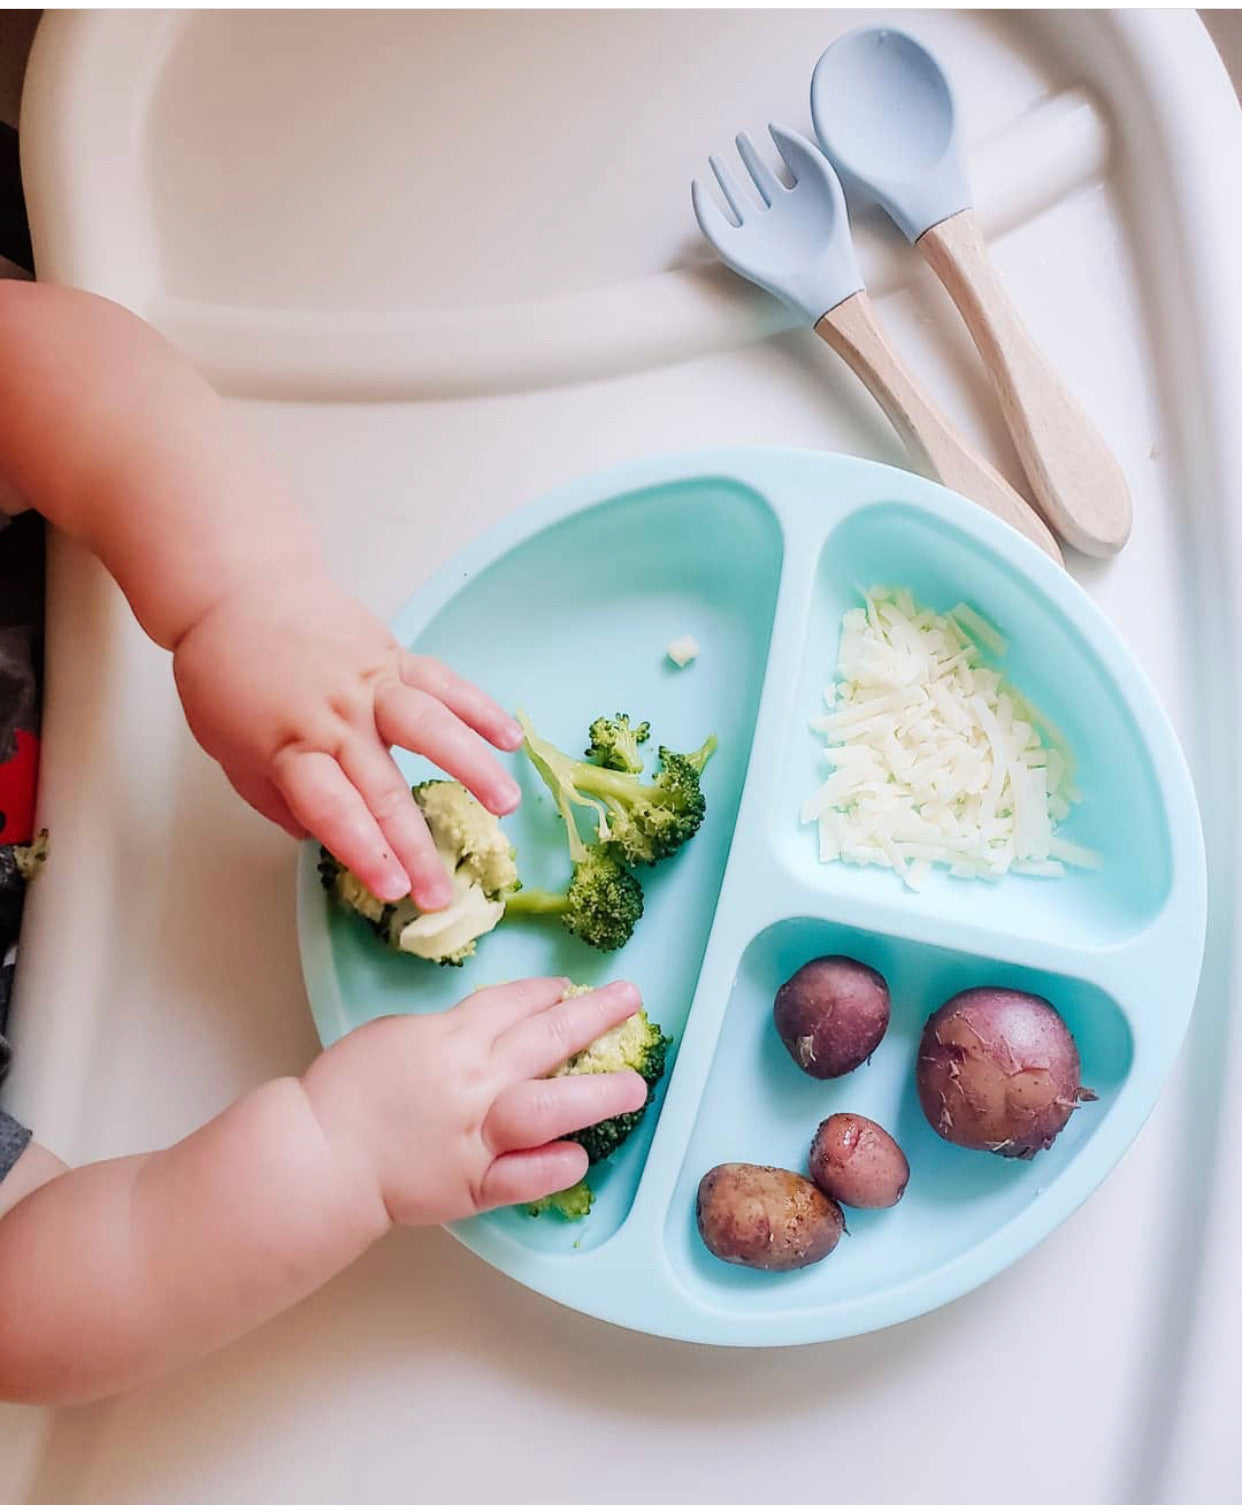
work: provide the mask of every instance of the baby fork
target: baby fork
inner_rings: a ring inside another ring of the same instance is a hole
[[[744,134],[736,138],[737,151],[752,180],[759,202],[743,192],[727,166],[713,155],[708,162],[737,224],[724,215],[698,180],[692,183],[692,203],[701,231],[727,265],[793,308],[848,364],[882,408],[920,468],[945,485],[986,507],[1060,562],[1062,558],[1055,539],[1033,508],[981,457],[966,444],[896,356],[879,325],[856,264],[842,188],[834,170],[819,149],[798,134],[771,124],[768,130],[794,182],[787,189]]]

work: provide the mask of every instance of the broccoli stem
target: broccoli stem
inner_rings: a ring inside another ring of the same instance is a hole
[[[716,734],[711,734],[696,751],[690,753],[685,757],[694,767],[701,776],[707,764],[718,748],[718,740]]]
[[[576,864],[585,858],[587,848],[578,831],[576,818],[573,810],[575,805],[588,807],[595,811],[597,821],[603,817],[603,810],[598,803],[576,797],[573,790],[573,772],[580,763],[573,762],[554,746],[537,735],[524,711],[518,708],[516,716],[524,734],[524,745],[528,757],[553,797],[566,828],[570,857]]]
[[[561,915],[566,911],[568,903],[567,893],[556,893],[545,889],[525,888],[509,897],[506,902],[506,914]]]
[[[633,774],[580,762],[573,765],[573,783],[580,791],[607,800],[630,802],[643,797],[658,801],[662,790],[656,785],[637,783]],[[700,775],[718,747],[716,735],[711,735],[698,750],[685,755],[685,759]]]

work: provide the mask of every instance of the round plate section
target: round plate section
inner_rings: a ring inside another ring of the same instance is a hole
[[[375,1015],[442,1010],[479,984],[557,970],[588,984],[626,975],[640,984],[649,1011],[676,1040],[671,1070],[645,1123],[612,1162],[592,1172],[597,1206],[583,1223],[504,1210],[454,1227],[462,1242],[522,1283],[582,1311],[639,1330],[714,1344],[769,1345],[820,1341],[886,1326],[943,1304],[994,1275],[1049,1233],[1108,1173],[1152,1109],[1186,1028],[1199,975],[1205,923],[1204,861],[1197,809],[1182,752],[1145,676],[1088,596],[1032,546],[969,502],[913,475],[853,458],[777,450],[738,450],[651,459],[568,487],[520,512],[468,548],[416,594],[393,625],[402,642],[446,659],[570,750],[582,746],[591,717],[620,708],[650,721],[661,742],[688,749],[715,731],[721,747],[707,774],[708,819],[692,846],[646,881],[647,913],[627,948],[606,958],[543,926],[502,925],[462,970],[445,970],[384,951],[362,925],[327,904],[307,845],[299,874],[298,920],[304,972],[316,1023],[326,1044]],[[938,610],[965,600],[1008,635],[1010,674],[1070,740],[1084,797],[1068,833],[1103,853],[1101,868],[1057,880],[1010,876],[994,886],[939,876],[913,895],[889,872],[818,864],[813,831],[798,825],[799,805],[817,777],[817,740],[807,727],[834,672],[840,618],[862,584],[895,583]],[[1074,1030],[1097,1101],[1080,1109],[1052,1150],[1027,1163],[958,1150],[940,1141],[919,1115],[912,1082],[921,1021],[951,992],[982,983],[1022,986],[1052,998]],[[694,1192],[702,1172],[724,1160],[802,1167],[816,1123],[837,1109],[870,1114],[898,1135],[912,1164],[909,1192],[893,1212],[854,1215],[849,1236],[824,1263],[786,1277],[738,1270],[707,1255],[694,1232]],[[818,1084],[796,1072],[770,1029],[771,994],[797,964],[825,951],[850,953],[884,970],[894,993],[893,1027],[870,1064],[838,1082]],[[526,799],[507,825],[530,883],[553,885],[567,869],[557,814],[516,757]],[[667,662],[666,644],[686,633],[699,640],[702,656],[683,672]],[[426,768],[402,758],[412,780]]]

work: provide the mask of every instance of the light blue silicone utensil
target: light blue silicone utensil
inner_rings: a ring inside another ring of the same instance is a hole
[[[1152,1108],[1187,1027],[1204,943],[1205,883],[1200,828],[1187,767],[1148,681],[1103,615],[1070,577],[984,511],[916,476],[859,459],[794,451],[733,449],[641,461],[573,484],[510,517],[447,564],[404,608],[393,625],[400,642],[445,658],[508,704],[523,703],[549,737],[572,750],[601,709],[629,708],[671,746],[691,747],[715,729],[721,750],[706,771],[707,822],[686,851],[647,877],[647,914],[624,951],[604,957],[548,926],[503,923],[459,971],[386,952],[362,923],[330,907],[315,874],[316,847],[305,846],[299,874],[299,932],[308,996],[325,1044],[376,1015],[442,1010],[478,985],[555,970],[587,983],[632,976],[675,1044],[670,1074],[651,1113],[613,1161],[595,1169],[596,1209],[580,1224],[508,1210],[454,1226],[461,1241],[516,1280],[569,1306],[637,1330],[717,1344],[800,1344],[881,1328],[949,1301],[1002,1270],[1057,1226],[1112,1168]],[[1065,833],[1102,853],[1102,866],[1054,880],[1009,875],[995,886],[937,874],[913,895],[888,871],[818,864],[814,829],[799,825],[799,804],[820,778],[820,741],[808,727],[834,674],[841,617],[861,583],[900,583],[941,611],[965,599],[1009,636],[1008,672],[1070,741],[1083,794]],[[931,1132],[914,1093],[915,1052],[923,1019],[953,992],[980,983],[1023,987],[1051,998],[1073,1029],[1096,1101],[1078,1109],[1052,1149],[1028,1163],[957,1149]],[[893,1211],[851,1213],[850,1234],[827,1261],[790,1276],[725,1266],[704,1250],[694,1229],[696,1182],[715,1163],[739,1159],[803,1169],[814,1127],[838,1109],[870,1115],[901,1141],[913,1170],[907,1194]],[[881,969],[892,987],[893,1024],[870,1064],[836,1083],[815,1082],[795,1068],[770,1023],[775,988],[809,957],[844,952]],[[561,821],[525,762],[513,757],[526,797],[507,824],[524,876],[553,883],[566,869]],[[664,646],[690,631],[703,648],[691,671],[670,668]],[[411,780],[426,769],[402,757]]]
[[[961,312],[990,375],[1038,505],[1061,538],[1090,555],[1109,555],[1124,545],[1131,528],[1133,503],[1118,463],[1018,317],[991,263],[974,212],[960,140],[957,111],[948,81],[933,55],[911,35],[882,25],[848,32],[825,51],[813,72],[810,107],[819,141],[851,195],[880,204],[936,272]]]
[[[701,229],[723,260],[734,270],[790,305],[850,366],[879,403],[921,469],[983,505],[1060,561],[1058,545],[1038,515],[983,458],[963,441],[901,363],[878,324],[856,264],[841,183],[822,153],[799,134],[772,124],[770,134],[794,182],[787,189],[744,134],[735,141],[758,198],[746,194],[719,157],[708,160],[734,219],[727,218],[698,180],[692,183],[692,204]]]

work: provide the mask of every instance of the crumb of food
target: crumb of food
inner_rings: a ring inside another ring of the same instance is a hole
[[[679,668],[683,668],[695,660],[700,655],[700,648],[698,643],[691,635],[685,635],[673,640],[667,647],[668,658]]]
[[[46,859],[48,851],[48,830],[44,827],[28,845],[14,847],[14,858],[18,869],[24,881],[30,881],[42,866]]]

